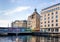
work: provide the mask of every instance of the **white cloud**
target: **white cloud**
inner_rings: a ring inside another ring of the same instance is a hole
[[[0,27],[8,27],[8,23],[9,25],[9,27],[11,22],[8,20],[0,20]]]
[[[27,7],[26,6],[22,7],[18,7],[14,9],[8,10],[4,10],[0,11],[0,14],[7,15],[7,16],[18,12],[21,12],[30,8],[31,7]],[[0,20],[0,27],[7,27],[9,23],[9,26],[11,26],[11,21],[9,20]]]
[[[19,12],[29,9],[31,7],[24,6],[22,7],[18,7],[14,9],[9,10],[5,10],[2,12],[0,12],[1,13],[5,14],[3,15],[8,15],[13,14],[17,12]]]

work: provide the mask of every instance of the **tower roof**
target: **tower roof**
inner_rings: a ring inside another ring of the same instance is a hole
[[[41,10],[43,11],[52,7],[60,5],[60,3],[53,5],[43,9]]]
[[[34,11],[37,12],[37,9],[35,7]]]
[[[37,9],[35,7],[33,14],[38,14]]]
[[[35,8],[33,13],[31,13],[33,14],[29,16],[31,17],[31,16],[36,14],[39,15],[39,13],[38,13],[36,8]]]

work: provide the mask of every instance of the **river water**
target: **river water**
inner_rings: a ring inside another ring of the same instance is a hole
[[[18,37],[14,36],[0,36],[0,42],[60,42],[60,38],[56,37],[47,37],[35,36],[16,36]]]

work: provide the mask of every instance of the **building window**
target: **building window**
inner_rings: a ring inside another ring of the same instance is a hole
[[[54,24],[51,25],[54,26]]]
[[[58,18],[58,15],[56,15],[56,18]]]
[[[58,26],[58,23],[55,25]]]
[[[54,17],[55,16],[52,16],[52,20]]]
[[[41,26],[42,28],[42,25]]]
[[[57,29],[56,27],[55,32],[58,32],[58,28]]]
[[[53,19],[52,22],[54,22]]]
[[[46,23],[46,22],[47,21],[43,22]]]
[[[55,21],[58,22],[58,20]]]
[[[47,30],[50,31],[50,28]]]
[[[43,19],[46,20],[46,18]]]
[[[51,32],[54,32],[54,29],[52,27]]]
[[[48,24],[48,27],[50,27],[50,24]]]
[[[52,15],[54,14],[53,12]]]
[[[47,26],[45,25],[44,25],[45,27]]]
[[[56,13],[57,14],[58,14],[57,10]]]
[[[43,16],[46,17],[46,15]]]
[[[33,19],[35,14],[33,15],[32,16],[31,18]]]
[[[48,21],[50,18],[51,17],[48,17]]]
[[[42,25],[42,22],[41,23]]]
[[[32,18],[33,20],[33,15]]]
[[[50,16],[50,14],[47,15]]]
[[[50,23],[50,21],[47,22]]]

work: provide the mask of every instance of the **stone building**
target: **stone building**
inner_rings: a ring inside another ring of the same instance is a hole
[[[31,14],[33,15],[28,16],[27,24],[27,28],[31,28],[33,30],[39,31],[40,29],[40,16],[37,11],[37,9],[35,9],[33,13]]]
[[[27,28],[27,21],[25,20],[20,20],[22,21],[17,20],[11,23],[12,28],[13,27],[23,27]]]

